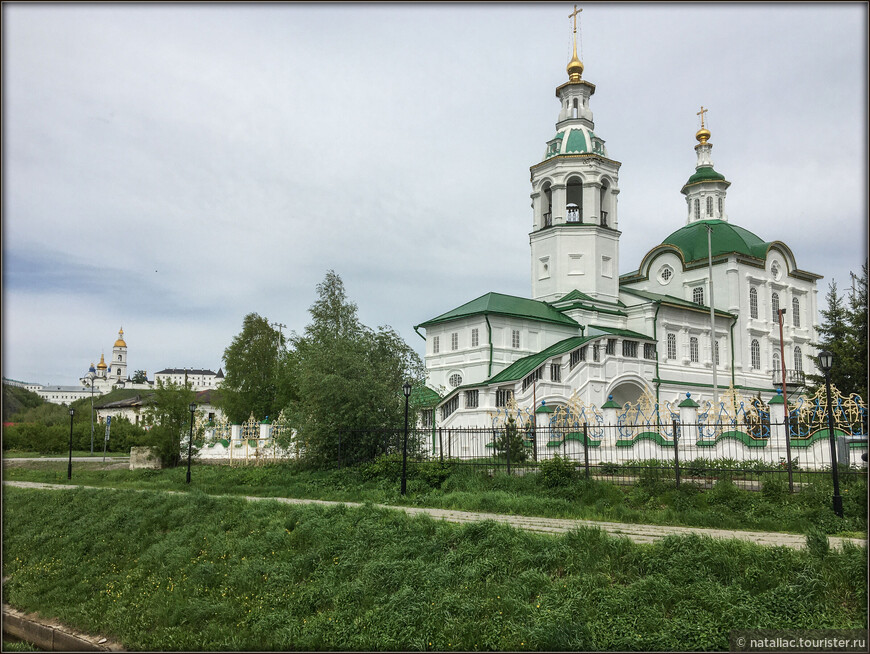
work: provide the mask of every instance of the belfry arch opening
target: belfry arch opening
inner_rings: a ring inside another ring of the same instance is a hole
[[[576,205],[576,218],[572,220],[570,216],[568,222],[583,222],[584,211],[583,202],[583,182],[581,178],[575,176],[568,179],[566,186],[566,205]]]
[[[600,202],[600,223],[602,227],[609,227],[610,225],[608,221],[609,211],[608,201],[609,191],[609,186],[607,181],[603,180],[601,185],[599,198]]]
[[[551,184],[548,182],[544,184],[542,189],[543,199],[543,203],[542,207],[543,211],[541,228],[552,226],[552,191]]]

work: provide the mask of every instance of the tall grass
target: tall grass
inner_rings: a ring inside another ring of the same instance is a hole
[[[636,484],[621,487],[602,481],[583,479],[581,475],[548,477],[544,473],[510,476],[468,466],[435,463],[409,466],[408,495],[399,494],[400,462],[385,460],[369,466],[331,471],[305,470],[287,463],[244,466],[194,465],[191,486],[185,483],[186,467],[156,471],[148,470],[103,469],[99,463],[74,463],[72,484],[188,491],[195,488],[207,493],[291,497],[404,505],[549,517],[803,533],[812,526],[828,533],[866,533],[867,493],[864,477],[845,478],[841,484],[846,519],[837,518],[830,503],[833,491],[829,478],[819,474],[799,492],[789,496],[785,481],[777,477],[766,479],[760,492],[741,489],[726,479],[707,491],[685,482],[678,490],[672,481],[652,476],[641,476]],[[66,462],[30,462],[3,470],[5,478],[66,484]]]
[[[670,537],[654,545],[638,545],[586,528],[561,536],[531,534],[489,521],[462,526],[370,507],[291,506],[268,502],[249,503],[234,497],[213,498],[196,491],[186,495],[79,489],[66,492],[5,488],[4,493],[4,590],[11,605],[58,619],[80,629],[113,637],[129,648],[151,650],[726,650],[732,628],[866,628],[866,548],[792,550],[698,537]]]

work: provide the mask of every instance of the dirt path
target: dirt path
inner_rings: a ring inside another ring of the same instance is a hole
[[[804,535],[773,532],[761,532],[690,527],[634,524],[574,519],[561,519],[461,511],[432,508],[395,506],[377,504],[379,508],[403,511],[411,515],[426,514],[433,518],[456,523],[465,523],[492,520],[530,531],[555,534],[564,533],[581,526],[597,527],[614,536],[626,537],[637,543],[651,543],[673,534],[681,535],[696,534],[715,538],[744,540],[767,546],[782,546],[800,549],[806,546],[806,539]],[[364,506],[360,503],[304,499],[243,496],[247,501],[274,501],[289,504],[307,504]],[[17,481],[4,481],[5,485],[27,488],[55,489],[86,488],[102,489],[100,487],[65,485]],[[866,539],[830,537],[829,542],[833,548],[842,548],[844,542],[848,541],[857,546],[866,546]]]

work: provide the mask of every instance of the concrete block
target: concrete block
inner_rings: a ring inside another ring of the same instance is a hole
[[[130,453],[129,470],[141,469],[161,469],[161,463],[159,458],[151,447],[132,447]]]

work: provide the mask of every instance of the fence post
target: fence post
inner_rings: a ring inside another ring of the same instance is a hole
[[[504,433],[504,436],[506,448],[506,455],[507,473],[510,477],[511,472],[510,463],[510,448],[511,444],[510,439],[512,436],[506,425]]]
[[[676,486],[679,487],[680,483],[679,449],[678,445],[679,437],[679,423],[675,419],[673,422],[673,430],[674,452],[675,464]]]
[[[438,428],[439,455],[441,462],[443,462],[443,447],[442,428]]]
[[[589,442],[588,437],[588,423],[584,422],[583,426],[584,448],[584,456],[585,478],[588,480],[590,476],[589,464],[588,449]]]

